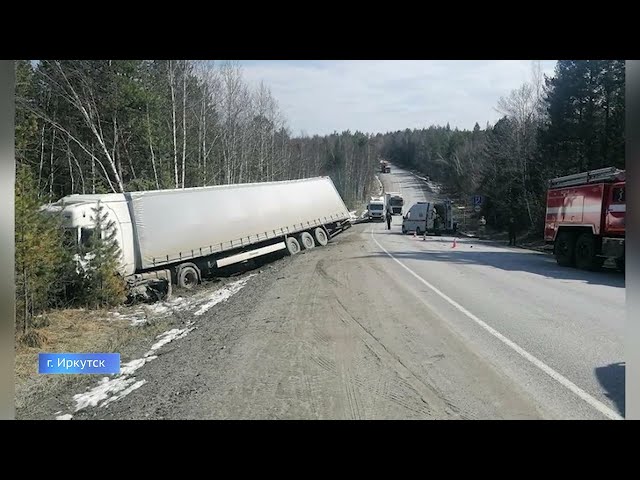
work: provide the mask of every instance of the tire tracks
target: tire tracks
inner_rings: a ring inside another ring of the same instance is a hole
[[[334,311],[342,320],[346,324],[350,325],[368,349],[379,359],[382,364],[391,367],[398,375],[401,381],[417,394],[425,405],[429,416],[433,416],[441,412],[450,417],[458,417],[459,409],[446,400],[439,391],[419,378],[396,354],[388,350],[386,346],[354,317],[349,312],[336,294],[335,298]],[[394,400],[400,402],[402,397],[391,396]]]

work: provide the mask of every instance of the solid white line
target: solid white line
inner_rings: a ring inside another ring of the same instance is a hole
[[[494,336],[545,373],[572,392],[601,413],[610,419],[619,420],[624,419],[619,414],[586,392],[562,375],[509,339],[477,317],[455,301],[425,280],[412,270],[397,259],[380,244],[375,237],[372,228],[371,235],[373,240],[387,255],[422,283],[458,310]]]

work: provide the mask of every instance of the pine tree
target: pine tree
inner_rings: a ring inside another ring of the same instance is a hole
[[[55,295],[59,288],[58,276],[64,264],[65,258],[62,249],[62,231],[57,218],[42,214],[39,210],[40,204],[37,197],[37,191],[32,174],[26,166],[19,164],[16,173],[15,208],[15,229],[16,307],[17,327],[21,329],[23,334],[27,333],[33,317],[55,303]]]
[[[116,240],[115,222],[108,219],[108,214],[104,211],[104,207],[99,201],[97,206],[92,208],[94,228],[88,241],[81,249],[81,254],[84,259],[85,283],[84,287],[85,303],[90,306],[96,308],[116,305],[123,302],[125,298],[125,285],[122,277],[118,273],[120,250]]]

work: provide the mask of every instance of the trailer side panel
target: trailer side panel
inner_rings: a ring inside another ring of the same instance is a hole
[[[329,176],[309,179],[280,182],[229,185],[186,189],[130,193],[131,209],[136,234],[141,269],[147,269],[241,247],[276,238],[329,223],[343,221],[349,218],[349,213]]]

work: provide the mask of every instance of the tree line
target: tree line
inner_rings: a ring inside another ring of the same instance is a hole
[[[477,193],[486,198],[482,213],[492,227],[503,228],[510,217],[514,217],[520,230],[543,235],[547,181],[553,177],[610,166],[624,168],[625,160],[625,63],[620,60],[564,60],[558,62],[553,76],[545,77],[537,64],[533,66],[531,79],[498,101],[496,110],[503,115],[496,124],[482,129],[477,122],[472,131],[437,126],[416,130],[397,131],[383,135],[381,139],[381,155],[400,165],[419,170],[443,184],[446,193],[464,202]]]

